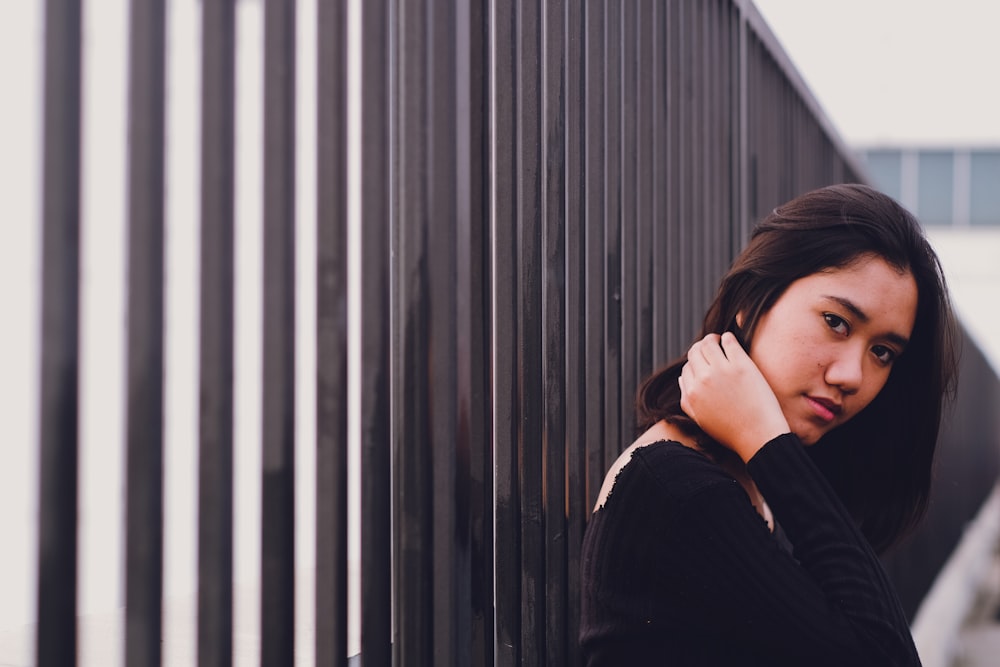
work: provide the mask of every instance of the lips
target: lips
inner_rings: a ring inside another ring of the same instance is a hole
[[[824,421],[828,422],[833,421],[836,417],[842,413],[843,408],[841,404],[834,400],[825,397],[805,396],[816,415]]]

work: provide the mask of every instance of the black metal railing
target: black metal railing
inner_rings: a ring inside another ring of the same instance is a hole
[[[295,226],[316,224],[316,664],[340,664],[358,650],[367,664],[577,665],[579,549],[606,468],[632,436],[632,392],[646,372],[686,349],[719,278],[759,216],[799,192],[833,182],[864,179],[752,4],[745,0],[491,0],[365,0],[352,5],[360,14],[359,51],[348,54],[348,2],[317,2],[317,162],[315,174],[295,174],[295,0],[265,0],[263,380],[261,659],[263,665],[291,665],[294,651],[295,267]],[[46,8],[45,186],[38,665],[69,665],[75,661],[76,463],[79,215],[80,3],[48,0]],[[231,665],[233,613],[234,0],[202,0],[202,182],[198,656],[201,665]],[[160,664],[162,562],[163,3],[134,0],[131,62],[129,423],[127,653],[130,665]],[[361,515],[361,645],[348,646],[348,516]],[[348,500],[348,393],[360,396],[361,506]],[[360,308],[348,311],[348,233],[351,224],[360,236]],[[295,220],[295,179],[317,178],[317,220]],[[348,384],[348,343],[355,321],[360,332],[360,383]],[[360,157],[349,160],[348,109],[359,109]],[[356,219],[348,220],[349,175],[359,177]],[[348,91],[348,62],[360,57],[359,91]]]

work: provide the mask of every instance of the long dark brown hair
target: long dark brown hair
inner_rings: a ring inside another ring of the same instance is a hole
[[[865,185],[835,185],[809,192],[773,210],[752,232],[751,239],[722,280],[716,296],[705,317],[699,338],[710,333],[735,332],[749,351],[759,320],[795,280],[825,270],[845,267],[867,254],[879,257],[898,269],[912,273],[918,288],[918,306],[913,330],[905,353],[895,361],[886,385],[872,402],[855,417],[827,434],[809,450],[875,549],[882,552],[918,523],[927,507],[931,483],[931,471],[944,400],[953,391],[957,360],[955,326],[940,264],[914,217],[893,199]],[[719,444],[711,442],[681,408],[677,378],[686,359],[679,358],[654,373],[640,386],[637,396],[637,426],[643,431],[663,418],[697,440],[711,454],[719,458],[729,454]],[[741,327],[737,327],[737,313],[742,314]]]

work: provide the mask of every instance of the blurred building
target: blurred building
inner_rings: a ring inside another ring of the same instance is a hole
[[[859,152],[876,186],[898,200],[918,217],[927,227],[948,226],[962,227],[993,226],[1000,227],[1000,147],[898,147],[870,147]]]

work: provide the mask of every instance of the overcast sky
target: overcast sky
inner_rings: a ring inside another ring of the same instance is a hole
[[[1000,60],[1000,2],[975,0],[755,0],[758,7],[828,115],[850,145],[868,145],[876,143],[967,144],[1000,144],[1000,77],[996,71]]]

